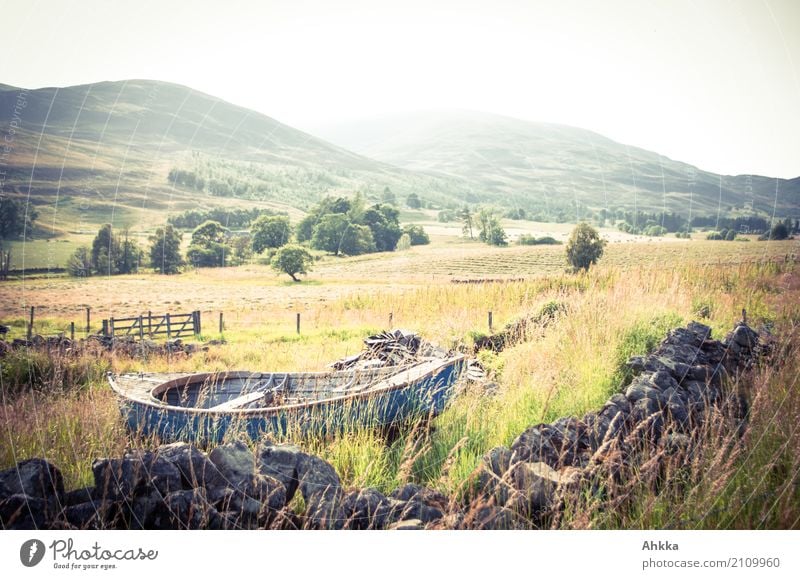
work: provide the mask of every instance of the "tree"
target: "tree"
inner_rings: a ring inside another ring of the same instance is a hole
[[[158,228],[153,235],[149,237],[150,247],[149,252],[151,265],[154,269],[162,274],[175,274],[179,272],[180,268],[184,263],[181,255],[180,248],[182,240],[182,234],[169,224],[164,228]]]
[[[92,243],[91,251],[88,255],[92,269],[96,274],[107,275],[125,274],[137,272],[144,253],[135,241],[129,237],[129,230],[125,230],[123,239],[114,233],[111,224],[104,224],[99,230]]]
[[[430,238],[421,225],[406,225],[403,229],[403,233],[409,236],[409,243],[411,246],[422,245],[426,245],[430,243]]]
[[[350,212],[352,205],[349,199],[342,197],[326,197],[308,212],[310,213],[298,223],[295,233],[298,241],[308,241],[312,239],[314,233],[314,229],[319,223],[323,217],[329,214],[345,214]]]
[[[187,259],[196,267],[226,267],[226,255],[232,250],[226,243],[228,230],[218,222],[209,220],[200,225],[193,231],[190,245],[187,251]]]
[[[485,243],[492,245],[501,246],[507,245],[507,237],[505,232],[501,225],[499,220],[492,210],[488,209],[482,209],[477,215],[478,225],[480,230],[479,235],[479,239]]]
[[[770,240],[786,240],[789,236],[789,230],[786,225],[786,224],[781,222],[774,225],[770,233]]]
[[[406,203],[408,207],[413,209],[417,209],[421,208],[422,204],[421,200],[417,194],[412,192],[407,198]]]
[[[118,255],[116,256],[115,263],[116,273],[125,274],[134,273],[138,271],[144,253],[137,243],[133,240],[129,238],[129,232],[126,228],[124,240],[121,241]]]
[[[312,247],[338,255],[341,250],[342,241],[349,226],[350,222],[346,215],[335,213],[325,215],[314,228],[311,240]]]
[[[263,215],[254,221],[251,227],[252,243],[253,250],[257,253],[261,253],[266,249],[273,249],[278,248],[288,243],[291,236],[292,231],[289,218],[285,216],[273,216]]]
[[[474,223],[473,220],[473,214],[467,205],[464,205],[460,211],[459,209],[458,216],[459,219],[462,223],[462,232],[464,236],[468,235],[470,239],[474,239],[473,228]]]
[[[238,235],[233,238],[231,242],[231,246],[234,255],[238,263],[243,263],[249,261],[253,254],[253,243],[250,235],[244,234],[246,235]]]
[[[393,251],[402,233],[399,224],[399,211],[395,208],[389,205],[381,204],[377,204],[364,211],[362,217],[362,221],[364,225],[368,226],[371,231],[377,251]]]
[[[597,230],[592,227],[587,223],[581,221],[573,230],[569,238],[566,249],[566,253],[568,261],[576,271],[580,269],[588,270],[590,266],[598,261],[604,252],[605,240],[601,239]]]
[[[283,245],[276,253],[271,262],[271,266],[278,271],[288,274],[295,282],[301,281],[295,276],[298,274],[307,274],[313,261],[311,254],[304,248],[298,245]]]
[[[114,262],[119,252],[120,248],[119,241],[113,233],[111,224],[103,224],[93,240],[91,252],[91,261],[94,271],[102,275],[111,275],[115,273]]]
[[[88,277],[92,275],[92,265],[90,252],[88,248],[84,246],[81,246],[69,257],[66,265],[67,273],[73,277]]]
[[[382,202],[388,204],[396,206],[397,202],[396,196],[387,185],[384,189],[382,196]]]
[[[736,232],[734,229],[730,229],[727,234],[726,236],[726,240],[729,241],[734,241],[736,238]]]
[[[347,228],[341,242],[340,251],[345,254],[350,256],[376,252],[376,245],[371,231],[369,227],[352,223]]]
[[[38,218],[38,214],[31,205],[26,206],[21,202],[0,194],[0,239],[16,239],[23,235],[30,238],[33,231],[34,221]]]

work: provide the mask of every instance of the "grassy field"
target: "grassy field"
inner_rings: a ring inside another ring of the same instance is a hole
[[[334,439],[303,439],[294,441],[332,462],[347,486],[375,486],[385,491],[412,480],[452,493],[462,493],[482,454],[496,445],[507,445],[529,425],[598,408],[623,383],[625,359],[653,348],[669,329],[697,318],[712,327],[716,338],[729,331],[745,307],[753,325],[768,324],[781,339],[789,339],[800,323],[800,275],[795,262],[784,257],[797,252],[797,242],[765,243],[686,242],[666,243],[611,243],[600,265],[584,276],[564,272],[563,247],[497,248],[462,242],[442,240],[404,253],[319,262],[305,283],[288,283],[263,266],[197,271],[167,278],[146,274],[87,280],[60,278],[14,281],[0,285],[0,323],[11,324],[13,336],[24,333],[23,305],[38,305],[37,332],[54,333],[82,317],[81,307],[90,304],[98,317],[112,313],[202,310],[205,319],[204,340],[218,337],[215,312],[225,311],[227,343],[194,355],[135,359],[88,352],[73,358],[53,360],[38,352],[17,354],[4,360],[2,414],[7,441],[0,448],[0,469],[28,456],[44,456],[62,467],[70,487],[90,483],[92,459],[118,453],[127,446],[149,446],[154,441],[134,439],[122,428],[115,401],[104,381],[104,371],[174,371],[243,369],[284,371],[321,370],[334,359],[360,351],[362,338],[387,326],[390,311],[396,326],[408,328],[443,346],[468,348],[475,338],[487,332],[487,311],[492,310],[496,328],[556,302],[563,305],[566,313],[526,341],[499,354],[483,353],[480,358],[499,387],[495,396],[466,392],[430,424],[418,423],[389,442],[381,433],[365,428]],[[732,491],[762,493],[783,486],[785,479],[761,481],[732,473],[767,467],[779,449],[786,469],[798,465],[797,430],[776,429],[765,417],[797,410],[762,396],[754,422],[766,431],[774,452],[758,443],[752,455],[731,458],[730,485],[713,496],[694,497],[697,510],[710,501],[730,501]],[[780,386],[798,404],[795,350],[786,368],[766,369],[757,376],[764,389]],[[643,526],[663,524],[658,515],[666,506],[643,489],[638,519]],[[567,526],[610,526],[627,524],[597,513],[563,523]],[[523,277],[523,282],[454,284],[452,278]],[[724,525],[747,527],[756,515],[751,513]],[[294,312],[302,312],[302,334],[294,333]],[[794,510],[800,503],[795,491],[787,491]],[[720,473],[700,465],[699,477]],[[705,524],[722,524],[718,516]]]

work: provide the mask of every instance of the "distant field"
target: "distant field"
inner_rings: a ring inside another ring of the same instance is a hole
[[[345,258],[326,257],[316,264],[304,283],[295,283],[264,265],[194,270],[175,276],[162,276],[150,273],[122,276],[76,279],[65,277],[23,279],[0,284],[0,318],[23,316],[25,307],[36,305],[40,316],[68,320],[81,320],[83,307],[92,306],[97,318],[141,313],[150,310],[175,312],[201,310],[210,321],[220,311],[244,324],[274,323],[288,331],[293,330],[294,312],[302,312],[310,320],[324,320],[336,327],[337,322],[326,309],[332,301],[345,301],[343,309],[354,314],[340,322],[379,323],[392,311],[394,301],[403,295],[452,285],[450,280],[520,278],[534,280],[563,273],[566,268],[563,246],[491,247],[480,243],[440,239],[428,246],[419,246],[406,251]],[[778,259],[797,254],[800,247],[797,241],[737,243],[733,242],[682,241],[673,243],[610,243],[597,269],[598,273],[636,269],[668,269],[680,266],[732,265]],[[372,301],[379,294],[380,310],[363,317],[364,300]],[[502,309],[503,304],[476,304],[476,310]],[[51,242],[45,245],[61,248],[65,243]]]

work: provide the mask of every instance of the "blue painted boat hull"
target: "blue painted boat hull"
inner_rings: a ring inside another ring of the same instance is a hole
[[[463,366],[463,360],[458,360],[441,368],[432,375],[404,387],[361,397],[341,398],[306,406],[269,408],[252,412],[201,412],[193,408],[163,407],[123,398],[120,405],[123,418],[131,431],[145,437],[153,436],[164,442],[181,440],[199,443],[219,443],[228,435],[245,435],[256,441],[266,436],[292,439],[313,435],[323,436],[334,435],[361,427],[383,427],[407,420],[440,413],[453,396],[456,380]]]

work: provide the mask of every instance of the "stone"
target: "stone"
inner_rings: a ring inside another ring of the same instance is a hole
[[[757,333],[748,326],[740,323],[735,328],[727,341],[729,344],[733,343],[745,349],[751,350],[757,346],[759,342],[759,337]]]
[[[35,458],[19,462],[16,466],[0,473],[0,499],[19,494],[47,500],[53,498],[60,499],[64,492],[63,476],[58,468],[43,459]]]
[[[391,508],[391,501],[376,489],[372,488],[367,488],[349,493],[344,497],[342,508],[346,521],[347,528],[360,530],[373,529],[382,529],[386,527]]]
[[[656,388],[648,377],[642,376],[633,380],[626,390],[625,395],[629,402],[634,405],[643,399],[649,399],[658,403],[663,401],[661,391]]]
[[[484,504],[473,508],[469,511],[460,526],[461,528],[479,530],[508,530],[520,528],[521,526],[518,515],[509,509],[494,505],[488,505]]]
[[[651,375],[649,379],[650,382],[656,390],[663,392],[670,388],[678,388],[679,385],[671,373],[665,370],[658,370]]]
[[[340,480],[334,468],[328,463],[318,457],[305,455],[300,458],[297,465],[298,487],[306,505],[306,519],[313,528],[337,529],[342,527],[344,523],[344,515],[340,504],[343,497]]]
[[[87,529],[97,530],[102,529],[103,525],[102,523],[103,519],[102,514],[104,507],[102,503],[96,503],[91,501],[72,505],[66,507],[63,512],[63,517],[69,524],[77,529]]]
[[[68,507],[94,501],[94,487],[85,487],[83,488],[75,489],[71,491],[65,492],[61,500],[61,505],[64,507]]]
[[[388,530],[424,530],[425,526],[421,520],[415,519],[411,519],[407,520],[399,521],[392,524],[388,527]]]
[[[204,452],[192,445],[182,442],[178,442],[168,445],[162,445],[157,452],[158,456],[176,467],[180,473],[183,489],[188,490],[198,487],[218,486],[225,484],[225,480],[217,468]]]
[[[297,447],[292,445],[268,445],[259,449],[256,458],[256,467],[259,473],[275,478],[282,483],[285,488],[287,502],[291,501],[298,486],[297,464],[305,454]]]
[[[265,507],[271,511],[277,511],[283,508],[287,502],[287,495],[284,485],[278,480],[272,477],[262,474],[254,474],[244,484],[237,488],[247,496],[255,499]]]
[[[173,491],[182,489],[182,481],[181,474],[177,467],[168,461],[158,457],[150,452],[126,454],[122,459],[101,459],[94,462],[92,468],[95,484],[95,496],[103,499],[112,500],[126,499],[147,494],[154,490],[163,497]]]
[[[497,447],[492,449],[482,457],[481,465],[478,467],[476,477],[478,493],[485,497],[494,496],[496,504],[504,505],[508,498],[508,484],[510,476],[512,451],[505,447]]]
[[[412,483],[408,483],[394,490],[389,496],[392,498],[403,501],[415,501],[444,510],[449,503],[449,499],[441,493],[430,488]]]
[[[46,500],[40,497],[33,497],[17,493],[0,500],[0,528],[8,530],[34,530],[46,528],[48,521],[48,505]]]
[[[538,424],[526,430],[512,443],[511,448],[513,455],[512,462],[544,462],[554,468],[564,465],[570,465],[574,464],[581,449],[580,445],[573,442],[567,434],[563,425]],[[584,440],[587,447],[589,443],[588,434]]]
[[[209,454],[209,458],[219,471],[225,482],[229,486],[236,487],[245,482],[255,473],[255,457],[253,453],[245,443],[241,441],[235,441],[214,448]]]
[[[222,518],[215,508],[207,501],[206,494],[202,488],[176,491],[164,497],[164,509],[153,518],[152,523],[148,528],[157,529],[172,529],[176,530],[183,529],[219,529],[223,527],[223,522]]]
[[[636,424],[643,421],[661,410],[661,406],[656,399],[647,397],[639,399],[634,405],[632,412],[632,417]]]
[[[514,502],[517,510],[530,516],[536,516],[549,509],[552,505],[556,489],[561,479],[559,473],[544,462],[522,463],[515,465],[512,475],[513,479],[513,486],[518,492]]]
[[[236,528],[252,529],[262,520],[267,519],[267,514],[260,501],[235,488],[227,487],[219,487],[210,490],[208,496],[209,501],[228,521],[230,525]]]

